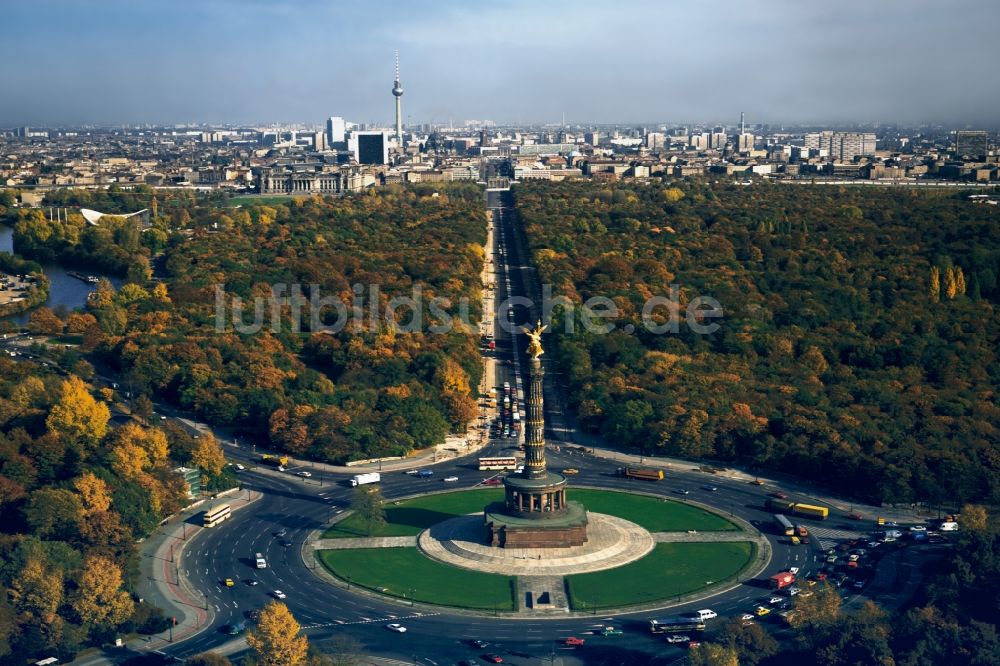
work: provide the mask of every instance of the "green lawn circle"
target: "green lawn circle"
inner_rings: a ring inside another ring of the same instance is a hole
[[[748,541],[700,543],[660,543],[644,558],[611,570],[566,576],[570,607],[578,612],[668,601],[733,579],[755,559],[756,546]],[[352,585],[402,599],[436,605],[495,612],[516,610],[520,601],[516,577],[466,570],[428,559],[415,547],[370,548],[317,550],[317,559],[330,573]],[[720,531],[738,533],[740,528],[728,519],[701,507],[660,497],[607,490],[573,488],[572,499],[585,505],[589,511],[622,517],[652,532]],[[386,504],[386,525],[369,536],[357,516],[350,515],[329,528],[321,537],[334,539],[367,537],[414,536],[441,521],[482,510],[489,503],[503,498],[503,489],[493,488],[436,493]]]

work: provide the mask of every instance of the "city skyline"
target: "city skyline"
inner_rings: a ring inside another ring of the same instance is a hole
[[[9,64],[9,100],[0,110],[0,126],[37,125],[322,123],[330,115],[393,127],[394,100],[386,85],[392,80],[395,49],[407,63],[407,102],[403,123],[459,124],[466,118],[489,118],[501,124],[588,124],[734,121],[742,110],[751,124],[920,123],[994,126],[992,110],[1000,100],[1000,75],[991,69],[986,47],[1000,8],[985,2],[961,2],[961,11],[925,2],[840,3],[836,9],[787,2],[703,3],[664,7],[646,1],[611,7],[556,2],[540,7],[514,1],[472,11],[457,3],[401,3],[379,13],[362,8],[318,2],[274,3],[233,1],[127,3],[117,0],[87,5],[56,0],[29,3],[16,0],[6,8],[7,28],[0,55]]]

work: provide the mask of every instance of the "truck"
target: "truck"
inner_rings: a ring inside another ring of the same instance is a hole
[[[765,503],[765,507],[769,510],[777,513],[793,515],[823,520],[827,518],[830,510],[826,507],[793,502],[788,500],[768,498]]]
[[[260,463],[275,467],[285,467],[288,463],[290,459],[286,456],[281,456],[270,454],[262,454],[260,458]]]
[[[662,470],[656,469],[619,467],[616,471],[616,475],[621,477],[653,481],[659,481],[663,479],[664,475]]]
[[[262,553],[255,553],[255,563],[257,569],[262,569],[267,568],[267,564],[265,559]]]
[[[774,575],[769,578],[770,584],[772,589],[780,590],[794,584],[796,580],[795,574],[788,572],[781,572]]]
[[[426,478],[430,477],[434,475],[434,471],[430,469],[423,469],[418,471],[417,476],[421,478]]]
[[[358,474],[352,477],[349,484],[354,487],[367,484],[380,482],[382,476],[377,472],[372,472],[368,473]]]

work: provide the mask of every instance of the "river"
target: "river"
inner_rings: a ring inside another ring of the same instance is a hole
[[[45,275],[50,279],[50,295],[44,305],[53,309],[64,308],[68,310],[83,307],[89,294],[95,289],[95,285],[89,284],[68,275],[67,270],[55,264],[45,264],[43,267]],[[0,251],[13,252],[13,228],[0,224]],[[30,312],[13,317],[14,322],[23,323],[27,321]],[[108,277],[117,289],[121,284],[121,279],[114,277]]]

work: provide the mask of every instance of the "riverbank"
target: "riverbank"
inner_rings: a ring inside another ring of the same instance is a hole
[[[0,319],[24,313],[45,303],[49,297],[51,284],[39,265],[34,262],[23,260],[7,252],[0,252]]]

